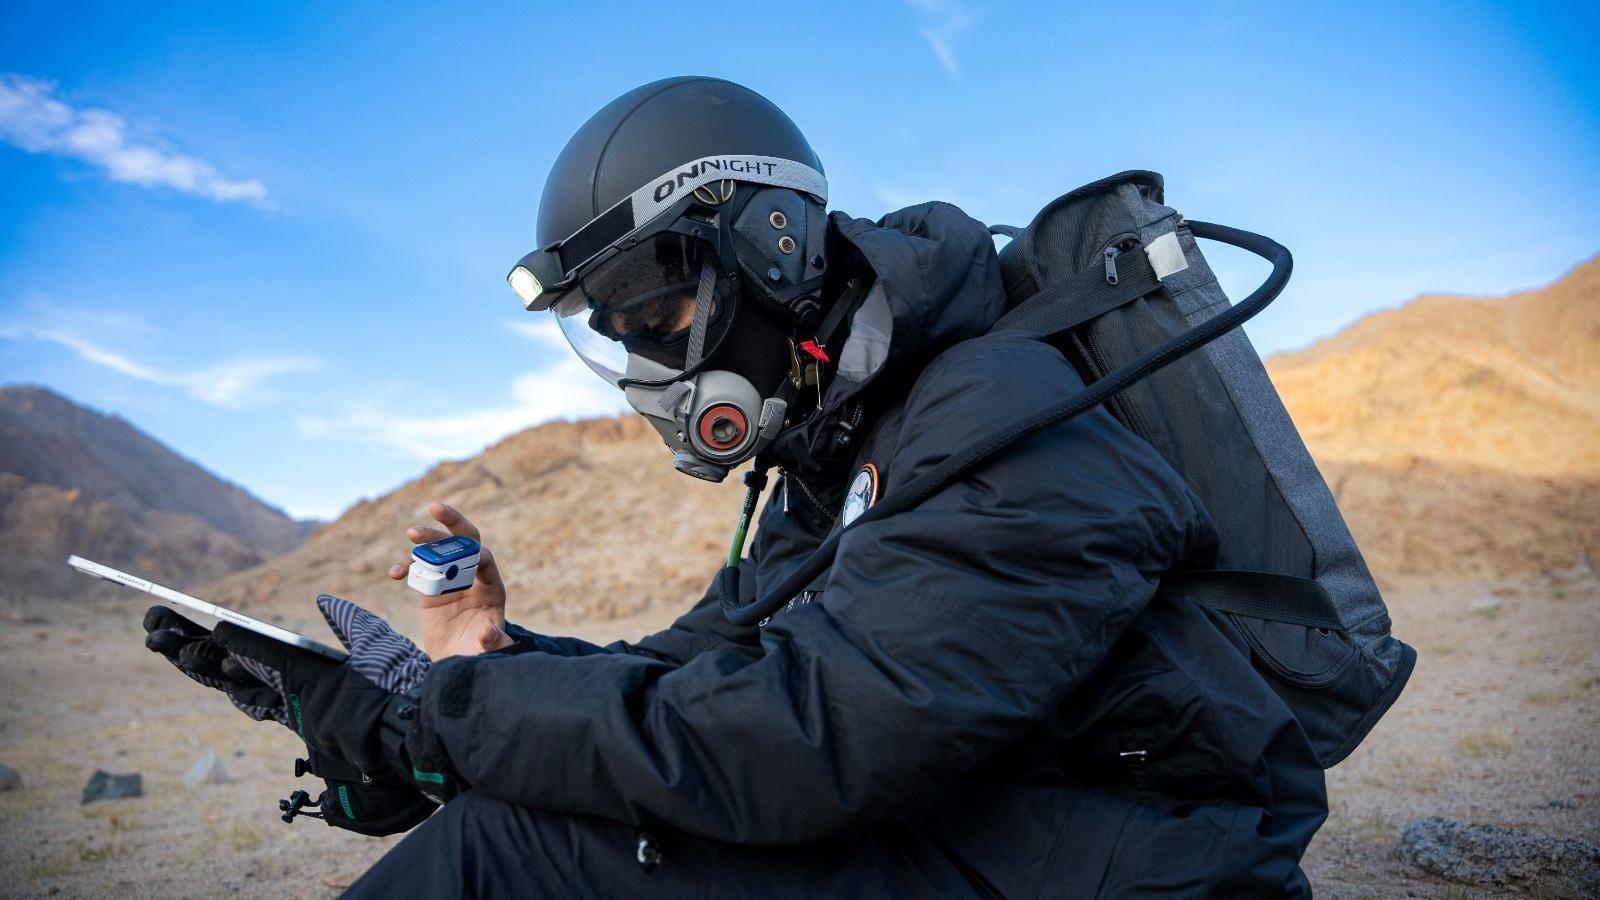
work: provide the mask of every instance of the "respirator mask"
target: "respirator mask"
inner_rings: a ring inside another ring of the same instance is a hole
[[[826,184],[820,173],[800,163],[767,157],[728,156],[704,158],[660,176],[599,216],[567,239],[525,255],[507,277],[527,310],[553,312],[563,334],[589,369],[623,391],[628,403],[651,423],[674,454],[675,469],[714,482],[767,447],[783,428],[792,403],[793,337],[817,319],[823,260]]]

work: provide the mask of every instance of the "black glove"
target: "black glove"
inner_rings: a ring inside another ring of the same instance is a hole
[[[386,702],[377,757],[366,751],[358,762],[320,749],[307,739],[308,759],[296,761],[295,777],[309,773],[322,778],[328,787],[314,802],[304,790],[279,803],[286,822],[301,814],[324,819],[328,824],[376,837],[406,830],[425,820],[442,800],[460,791],[458,783],[438,772],[453,771],[441,751],[425,755],[431,762],[419,768],[405,765],[404,737],[415,710],[415,688],[429,667],[427,656],[380,618],[348,601],[324,595],[316,603],[334,632],[352,655],[348,663],[366,673],[370,680],[394,690],[412,689],[411,702]],[[275,720],[302,734],[304,705],[298,694],[292,704],[284,680],[284,664],[272,665],[254,657],[233,655],[206,629],[165,606],[153,606],[145,613],[146,645],[197,682],[225,693],[234,705],[255,720]],[[335,669],[343,668],[332,661],[262,638],[268,645]]]
[[[407,831],[428,818],[439,804],[420,792],[410,783],[385,770],[368,776],[346,762],[310,750],[308,759],[296,761],[296,777],[309,773],[322,777],[328,788],[314,801],[305,791],[296,791],[279,804],[285,823],[299,815],[321,818],[329,825],[371,836],[383,836]],[[319,811],[308,812],[313,807]]]
[[[351,653],[343,664],[223,622],[217,626],[212,638],[244,668],[278,693],[274,706],[287,714],[279,720],[298,733],[313,753],[345,762],[374,781],[387,771],[438,801],[453,796],[463,788],[446,758],[416,726],[417,689],[430,664],[426,655],[377,616],[345,600],[324,595],[316,601],[330,625]]]
[[[165,606],[157,605],[147,609],[143,622],[147,635],[145,642],[147,648],[162,655],[178,669],[196,682],[224,693],[237,708],[256,720],[273,719],[288,724],[288,718],[278,691],[243,667],[212,639],[212,632]]]

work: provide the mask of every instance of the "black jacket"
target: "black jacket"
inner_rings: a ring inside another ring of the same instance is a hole
[[[1215,539],[1207,514],[1180,477],[1141,439],[1100,409],[1029,438],[913,510],[847,531],[828,577],[758,628],[735,628],[724,619],[712,592],[670,628],[633,644],[596,645],[520,632],[519,652],[441,662],[424,685],[422,713],[461,776],[481,792],[542,810],[595,816],[743,844],[798,846],[892,823],[941,846],[979,887],[1009,895],[1283,895],[1307,890],[1297,860],[1326,813],[1322,773],[1295,718],[1249,664],[1248,652],[1215,613],[1156,592],[1163,572],[1209,562]],[[849,484],[869,503],[938,462],[953,449],[1083,385],[1077,373],[1052,346],[1018,333],[986,333],[1005,305],[994,249],[986,229],[950,205],[929,203],[872,223],[834,215],[832,259],[873,282],[852,336],[818,419],[779,444],[785,474],[772,491],[743,580],[760,594],[835,528]]]

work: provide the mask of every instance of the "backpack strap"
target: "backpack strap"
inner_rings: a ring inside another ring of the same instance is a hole
[[[1345,631],[1328,592],[1320,583],[1307,578],[1255,571],[1211,570],[1191,570],[1169,572],[1161,580],[1161,590],[1177,593],[1221,612],[1339,632]]]
[[[1104,268],[1094,267],[1046,286],[1003,315],[993,326],[993,330],[1019,330],[1050,336],[1081,325],[1125,304],[1160,290],[1161,284],[1145,252],[1118,254],[1113,249],[1108,252]]]

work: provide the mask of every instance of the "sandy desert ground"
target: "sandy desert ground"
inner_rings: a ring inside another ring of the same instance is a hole
[[[251,722],[141,648],[138,596],[102,603],[64,619],[46,604],[25,601],[5,610],[0,644],[0,760],[22,772],[24,788],[0,794],[0,891],[10,896],[257,897],[334,895],[397,840],[365,838],[302,819],[289,826],[277,820],[276,801],[296,785],[289,771],[300,742],[275,724]],[[1396,839],[1412,816],[1431,814],[1538,830],[1600,843],[1600,754],[1592,740],[1600,730],[1600,578],[1586,569],[1562,575],[1491,582],[1409,582],[1386,585],[1398,631],[1417,646],[1422,658],[1410,688],[1362,747],[1329,775],[1333,815],[1309,851],[1305,864],[1322,897],[1499,896],[1405,871],[1392,852]],[[94,769],[143,773],[146,796],[79,806],[79,791]],[[181,775],[208,746],[220,755],[234,783],[186,788]],[[640,635],[670,617],[660,612],[569,630],[593,638]],[[1551,897],[1553,888],[1522,884],[1522,889]]]

